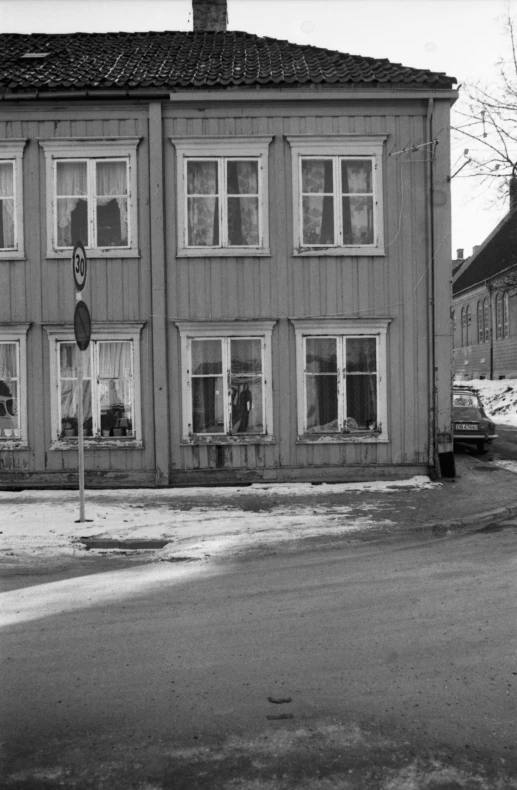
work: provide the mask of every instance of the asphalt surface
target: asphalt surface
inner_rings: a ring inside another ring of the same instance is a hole
[[[509,790],[517,787],[515,597],[516,593],[517,519],[451,538],[413,542],[409,539],[315,551],[269,548],[267,556],[246,555],[213,564],[209,571],[145,592],[129,593],[121,600],[91,607],[85,597],[83,610],[21,622],[2,631],[3,787],[24,790],[67,788],[124,790],[275,789],[456,790]],[[116,583],[116,572],[104,566],[103,581]]]

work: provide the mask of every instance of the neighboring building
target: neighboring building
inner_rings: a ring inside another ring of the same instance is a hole
[[[453,308],[452,312],[454,341],[454,375],[456,379],[492,379],[517,378],[517,211],[513,207],[482,244],[474,249],[474,253],[453,276]]]
[[[408,476],[435,468],[452,451],[451,400],[450,258],[441,240],[450,235],[449,118],[454,78],[381,60],[227,31],[225,2],[194,0],[194,32],[0,35],[0,200],[0,486],[75,486],[77,479],[77,362],[72,321],[75,297],[70,261],[73,244],[80,239],[87,249],[89,272],[83,297],[91,309],[93,331],[84,386],[86,479],[89,486],[156,486],[291,480],[332,481]]]

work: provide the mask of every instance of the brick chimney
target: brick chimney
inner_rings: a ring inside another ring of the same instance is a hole
[[[464,248],[458,248],[457,251],[457,259],[459,260],[463,260],[464,258]]]
[[[509,210],[514,211],[517,207],[517,178],[514,174],[510,179],[509,186]]]
[[[193,32],[218,31],[226,32],[228,19],[227,0],[192,0],[193,14]]]

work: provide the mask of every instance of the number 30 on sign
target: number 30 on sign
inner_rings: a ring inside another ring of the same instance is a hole
[[[83,245],[79,240],[74,247],[72,257],[72,268],[76,289],[77,291],[81,291],[85,288],[87,273],[87,264],[86,253]]]

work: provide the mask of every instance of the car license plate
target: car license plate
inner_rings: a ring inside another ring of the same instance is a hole
[[[478,424],[470,423],[456,423],[455,428],[457,429],[455,430],[473,431],[477,431],[478,429]]]

